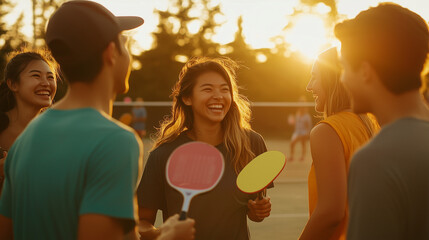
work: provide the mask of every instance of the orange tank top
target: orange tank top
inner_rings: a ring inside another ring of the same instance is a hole
[[[370,134],[365,125],[358,115],[350,112],[341,112],[331,116],[321,121],[317,124],[323,123],[327,124],[333,128],[342,142],[346,164],[346,171],[348,176],[349,167],[352,154],[360,147],[370,139]],[[314,164],[312,163],[308,178],[309,204],[310,217],[316,206],[318,196],[317,195],[317,188]],[[348,207],[346,203],[346,213],[337,230],[331,239],[334,240],[341,240],[346,239],[346,233],[348,214]]]

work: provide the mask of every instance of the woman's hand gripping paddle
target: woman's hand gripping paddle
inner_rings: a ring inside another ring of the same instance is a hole
[[[186,219],[186,214],[189,208],[191,199],[196,195],[212,190],[219,183],[224,171],[224,162],[222,154],[214,147],[208,144],[201,142],[190,142],[180,146],[173,151],[168,160],[166,167],[166,177],[169,184],[184,195],[184,200],[180,216],[180,220]]]
[[[258,192],[258,198],[261,199],[263,192],[265,195],[265,189],[270,183],[274,181],[284,168],[286,163],[286,159],[283,153],[276,151],[268,151],[261,154],[248,163],[242,170],[239,174],[236,181],[237,186],[242,192],[247,193],[254,193]]]

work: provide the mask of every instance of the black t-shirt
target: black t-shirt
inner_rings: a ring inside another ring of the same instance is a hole
[[[230,240],[244,240],[249,239],[247,220],[247,203],[249,199],[255,199],[257,194],[246,194],[240,191],[236,185],[236,180],[237,176],[224,144],[221,144],[215,147],[223,154],[225,161],[225,167],[223,175],[217,186],[207,193],[203,193],[194,197],[191,201],[187,216],[194,219],[196,231],[195,239],[200,240]],[[163,144],[150,153],[138,191],[138,201],[140,207],[156,210],[162,210],[164,222],[169,217],[177,213],[180,213],[183,202],[183,198],[181,194],[173,188],[169,186],[165,176],[166,163],[172,151],[182,144],[192,141],[186,134],[182,133],[179,137],[172,142]],[[249,134],[253,153],[257,156],[267,150],[264,140],[260,135],[253,131]]]
[[[347,240],[363,239],[367,240],[424,239],[429,239],[429,122],[413,118],[403,118],[384,127],[369,143],[356,153],[351,162],[349,177],[349,222]]]

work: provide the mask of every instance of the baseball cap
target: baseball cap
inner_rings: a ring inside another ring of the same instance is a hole
[[[65,62],[70,63],[89,58],[95,54],[101,53],[111,41],[114,41],[118,34],[123,31],[135,28],[143,24],[144,20],[136,16],[116,16],[103,6],[95,2],[82,0],[67,1],[59,7],[50,18],[47,25],[45,40],[54,57],[60,64]]]

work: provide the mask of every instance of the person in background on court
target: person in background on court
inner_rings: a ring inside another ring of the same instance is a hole
[[[123,112],[125,113],[122,113],[118,120],[124,124],[128,126],[131,126],[132,121],[133,117],[131,113],[127,112]],[[125,98],[124,96],[123,102],[127,104],[131,104],[132,103],[132,99],[130,97],[126,96]]]
[[[138,106],[134,106],[132,109],[132,125],[131,125],[138,134],[139,134],[140,138],[142,138],[146,136],[146,127],[147,111],[145,107],[143,105],[143,98],[139,97],[137,97],[135,101],[136,104],[140,104]]]
[[[153,226],[158,210],[162,210],[164,219],[176,213],[180,213],[183,200],[182,195],[168,184],[165,175],[166,163],[172,151],[181,145],[193,141],[201,141],[214,146],[222,153],[225,160],[225,168],[223,176],[217,185],[211,191],[193,198],[187,215],[196,220],[196,231],[195,240],[216,240],[223,239],[246,240],[250,238],[247,223],[247,218],[258,223],[270,215],[271,208],[270,197],[257,198],[257,194],[247,194],[240,191],[236,184],[237,175],[252,159],[267,150],[265,143],[262,137],[251,129],[249,122],[251,113],[248,100],[238,92],[236,73],[238,66],[234,61],[228,58],[210,58],[202,57],[191,59],[185,64],[180,73],[172,93],[173,104],[171,117],[162,124],[156,141],[147,161],[138,192],[140,218],[142,226],[142,234],[148,239],[157,235],[157,230]]]
[[[313,66],[312,75],[307,87],[307,91],[311,92],[315,99],[315,108],[316,112],[323,114],[323,119],[315,125],[310,134],[310,146],[313,160],[308,179],[309,203],[310,217],[301,235],[300,240],[314,239],[323,240],[344,240],[346,236],[348,214],[347,199],[347,184],[348,170],[352,154],[372,137],[379,129],[378,124],[372,116],[366,114],[358,115],[351,111],[350,97],[340,81],[341,70],[336,48],[330,48],[319,55]]]
[[[377,6],[361,12],[355,18],[336,24],[335,35],[341,42],[342,63],[344,70],[342,80],[352,96],[352,108],[355,113],[373,113],[382,127],[379,133],[367,144],[355,153],[351,162],[349,178],[349,190],[348,195],[350,212],[347,240],[372,240],[387,239],[392,240],[429,239],[429,109],[420,91],[422,84],[421,74],[428,57],[429,47],[429,32],[427,22],[417,14],[399,5],[391,3],[382,3]]]
[[[12,53],[4,71],[4,78],[0,85],[0,195],[2,189],[4,177],[4,162],[7,156],[7,152],[21,133],[32,119],[42,112],[42,110],[51,105],[55,96],[57,88],[57,68],[56,63],[50,54],[47,50],[30,50],[25,49]]]
[[[288,120],[289,124],[294,125],[294,132],[293,132],[290,144],[291,153],[289,157],[289,161],[294,161],[294,152],[296,143],[301,142],[302,147],[301,148],[301,156],[300,161],[304,161],[306,154],[306,147],[309,136],[312,126],[312,119],[310,115],[307,107],[303,106],[298,108],[294,116],[290,115]],[[300,96],[299,102],[303,103],[307,102],[305,96]]]
[[[101,5],[90,1],[68,1],[60,6],[49,20],[46,31],[46,42],[69,85],[65,97],[31,122],[11,147],[6,160],[4,189],[0,199],[0,239],[123,239],[127,233],[130,238],[137,239],[136,224],[138,220],[136,192],[142,169],[142,142],[132,129],[113,119],[111,113],[115,95],[128,91],[128,78],[130,71],[130,56],[126,47],[126,38],[121,31],[135,28],[144,23],[140,17],[117,17]],[[177,215],[166,221],[161,232],[160,239],[194,239],[193,219],[179,222]]]

